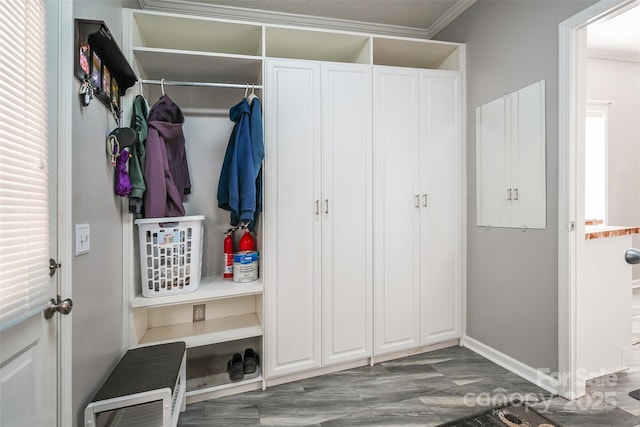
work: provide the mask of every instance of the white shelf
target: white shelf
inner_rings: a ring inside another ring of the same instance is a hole
[[[261,383],[263,378],[260,374],[258,377],[243,380],[235,382],[230,382],[214,386],[197,389],[186,392],[186,396],[189,397],[197,396],[197,395],[219,391],[223,390],[236,388],[243,385],[258,383]]]
[[[219,276],[212,276],[202,278],[197,290],[190,293],[157,297],[145,297],[139,294],[131,303],[132,309],[143,308],[149,308],[198,302],[226,298],[258,294],[263,292],[264,288],[261,278],[253,282],[241,283],[236,283],[229,279],[224,279]]]
[[[133,52],[140,68],[148,79],[162,79],[180,81],[209,81],[225,83],[261,83],[262,56],[252,56],[178,50],[144,47],[134,47]],[[185,64],[190,64],[186,68]]]
[[[133,41],[144,46],[210,52],[214,52],[247,55],[262,55],[262,26],[258,24],[233,22],[207,18],[202,18],[172,15],[142,11],[134,11],[133,16],[136,24],[138,39]]]
[[[232,357],[233,353],[196,358],[198,359],[187,359],[187,377],[186,388],[187,396],[191,396],[223,390],[262,381],[261,367],[258,366],[256,372],[250,374],[246,374],[242,380],[232,382],[226,369],[228,360]]]
[[[143,346],[178,341],[184,341],[188,348],[237,340],[247,338],[262,336],[263,332],[255,313],[247,314],[203,321],[175,324],[148,329],[140,341],[139,345]]]
[[[265,57],[287,58],[370,64],[370,36],[361,34],[351,34],[305,29],[277,28],[266,27],[266,48]]]
[[[387,38],[376,36],[373,39],[373,64],[378,65],[395,66],[428,69],[442,69],[459,70],[459,59],[457,58],[459,45],[454,43],[440,42],[428,40],[418,40]],[[446,63],[450,64],[447,68],[442,66]]]

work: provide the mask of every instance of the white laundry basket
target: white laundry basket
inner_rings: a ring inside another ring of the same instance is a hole
[[[205,217],[201,215],[180,217],[139,219],[135,221],[139,229],[139,237],[141,280],[142,293],[144,297],[154,297],[181,294],[197,290],[201,277],[202,249],[204,229],[203,225]]]

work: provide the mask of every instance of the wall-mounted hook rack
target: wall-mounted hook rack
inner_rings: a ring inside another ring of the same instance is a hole
[[[93,96],[105,104],[109,109],[114,108],[118,113],[120,110],[120,96],[124,95],[127,89],[135,84],[137,77],[118,46],[109,30],[103,21],[75,19],[75,60],[74,73],[76,78],[84,83],[92,77],[92,90]],[[83,106],[89,103],[83,102]]]

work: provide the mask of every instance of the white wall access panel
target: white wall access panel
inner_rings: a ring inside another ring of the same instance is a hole
[[[266,315],[266,376],[271,377],[321,367],[321,273],[320,269],[321,243],[320,233],[321,215],[314,215],[321,184],[319,171],[321,155],[320,123],[321,93],[320,88],[321,72],[320,63],[282,60],[268,60],[266,64],[265,107],[266,140],[265,167],[265,217],[265,294],[267,310]]]
[[[477,221],[478,225],[493,226],[501,226],[510,222],[510,206],[506,192],[508,179],[507,173],[508,169],[504,166],[507,162],[506,143],[505,98],[501,97],[476,109],[476,139],[482,143],[477,144],[476,154],[477,158]]]
[[[420,119],[421,159],[420,178],[421,182],[420,235],[421,317],[420,326],[421,344],[425,345],[460,337],[461,329],[462,231],[461,142],[460,101],[460,76],[458,72],[436,71],[421,71],[420,102],[421,106]]]
[[[372,66],[355,64],[323,63],[322,104],[322,196],[321,205],[323,254],[322,258],[323,284],[322,310],[323,314],[323,366],[370,357],[372,348],[372,140],[371,122],[372,118]]]
[[[545,81],[542,80],[476,108],[477,225],[491,227],[515,227],[544,229],[546,225],[546,210],[545,131]]]
[[[420,295],[419,270],[419,215],[420,211],[419,178],[419,89],[420,77],[417,69],[375,66],[373,91],[374,167],[374,328],[374,355],[380,355],[419,346]]]
[[[516,165],[511,172],[511,178],[512,186],[517,189],[517,199],[512,202],[512,224],[533,228],[546,228],[546,181],[545,158],[545,81],[543,80],[514,92],[512,100],[514,144],[517,144],[512,153],[512,164]]]

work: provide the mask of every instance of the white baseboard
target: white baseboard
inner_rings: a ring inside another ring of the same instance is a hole
[[[461,345],[486,358],[500,366],[533,383],[553,394],[558,394],[557,384],[557,380],[547,374],[529,366],[479,341],[468,336],[463,336]]]

